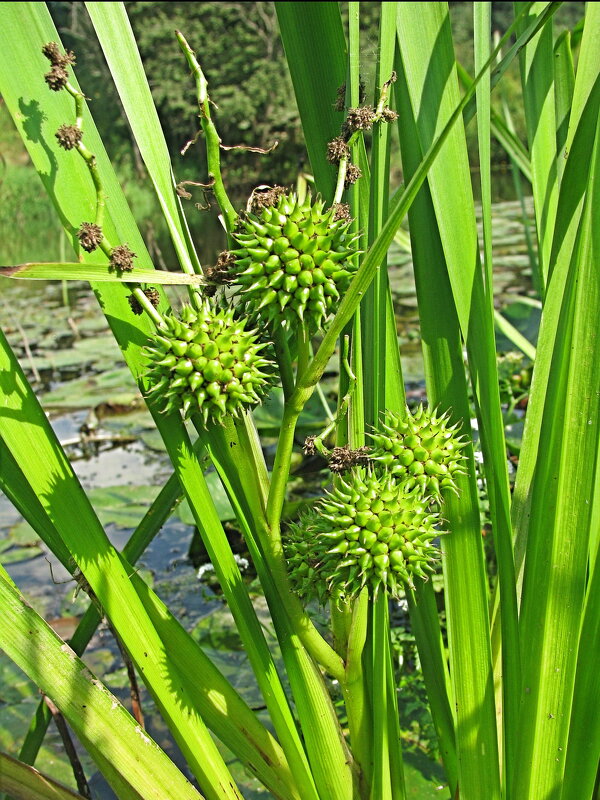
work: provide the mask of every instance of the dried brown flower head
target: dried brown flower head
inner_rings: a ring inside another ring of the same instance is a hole
[[[160,293],[156,288],[150,287],[143,292],[154,308],[158,307],[160,300]],[[130,294],[127,298],[132,311],[136,315],[141,315],[144,309],[134,294]]]
[[[81,141],[83,133],[81,129],[74,125],[61,125],[55,134],[59,144],[64,150],[70,150],[76,147]]]
[[[303,453],[307,456],[312,456],[316,454],[316,448],[314,443],[316,438],[316,435],[310,435],[306,437],[303,448]]]
[[[110,268],[119,271],[130,271],[134,269],[133,259],[137,255],[125,244],[114,247],[111,252],[109,264]]]
[[[392,122],[398,119],[398,113],[387,107],[382,110],[381,117],[383,121],[388,122]]]
[[[103,235],[101,227],[94,223],[83,222],[77,233],[82,248],[88,252],[95,250],[102,241]]]
[[[54,65],[49,72],[44,75],[44,78],[49,87],[53,91],[59,91],[66,86],[68,79],[68,75],[64,67],[58,65]]]
[[[337,203],[333,205],[334,211],[334,222],[341,219],[346,220],[350,220],[352,219],[349,205],[345,203]]]
[[[329,467],[332,472],[339,474],[344,472],[355,466],[367,466],[369,459],[369,452],[370,448],[365,446],[355,449],[351,449],[349,445],[339,447],[335,447],[332,452],[329,458]]]
[[[356,130],[367,130],[371,129],[375,118],[375,111],[373,107],[369,106],[363,106],[356,108],[352,108],[348,110],[343,127],[343,134],[346,139],[350,137]]]
[[[350,159],[350,150],[345,140],[340,136],[329,142],[327,146],[327,160],[333,164],[338,164],[343,159]]]
[[[249,211],[253,213],[258,213],[263,208],[275,206],[281,197],[286,193],[286,189],[278,184],[272,187],[266,186],[261,186],[254,189],[251,196]]]
[[[346,171],[345,184],[346,188],[350,185],[354,184],[362,176],[362,172],[358,166],[352,164],[348,164]]]

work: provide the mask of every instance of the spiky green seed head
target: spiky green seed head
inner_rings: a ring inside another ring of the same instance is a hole
[[[456,477],[466,474],[464,463],[466,459],[462,452],[468,441],[458,433],[459,424],[450,425],[449,414],[442,414],[426,409],[421,405],[413,415],[408,409],[405,418],[393,412],[387,412],[379,431],[369,435],[373,442],[370,458],[384,467],[392,476],[405,480],[408,487],[416,489],[432,500],[438,502],[442,501],[442,490],[447,489],[457,492]]]
[[[315,597],[322,603],[329,599],[346,601],[355,598],[364,587],[368,587],[373,598],[381,590],[394,597],[400,596],[404,584],[414,588],[414,578],[426,579],[433,570],[439,554],[433,542],[442,532],[436,527],[440,517],[428,509],[428,504],[418,491],[408,489],[406,482],[398,482],[390,476],[381,477],[369,470],[364,478],[355,469],[346,481],[340,479],[335,488],[299,523],[291,526],[284,546],[291,579],[298,594],[307,600]]]
[[[259,343],[256,331],[245,331],[246,320],[235,319],[233,309],[217,310],[206,301],[199,310],[185,305],[179,318],[173,315],[165,316],[166,329],[159,332],[143,351],[151,363],[147,375],[150,387],[148,397],[162,405],[164,413],[180,409],[186,419],[198,412],[207,426],[211,422],[222,423],[228,415],[237,415],[242,409],[259,403],[269,383],[272,363],[260,354],[267,345]]]
[[[280,197],[275,205],[261,209],[258,215],[250,213],[241,223],[241,228],[234,235],[241,247],[234,252],[236,260],[230,275],[231,282],[238,285],[245,309],[249,313],[255,312],[269,324],[295,329],[299,324],[306,323],[313,332],[323,327],[326,318],[335,311],[356,270],[353,258],[357,253],[356,236],[348,231],[352,220],[336,219],[334,208],[326,209],[323,201],[319,199],[312,202],[309,195],[301,204],[293,193]]]

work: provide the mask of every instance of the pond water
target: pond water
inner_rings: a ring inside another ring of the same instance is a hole
[[[120,549],[171,471],[163,446],[87,284],[70,286],[68,307],[60,285],[0,280],[0,324],[42,400],[54,428],[113,543]],[[202,643],[251,704],[260,704],[235,631],[221,600],[211,587],[210,569],[200,568],[189,556],[194,530],[187,507],[182,503],[141,558],[138,567],[164,601]],[[7,500],[0,493],[0,559],[31,604],[67,639],[87,605],[84,596],[77,596],[69,576]],[[532,294],[530,269],[519,203],[501,203],[494,207],[495,304],[533,341],[538,320],[536,311],[517,302],[520,296]],[[390,251],[390,281],[394,298],[405,379],[409,396],[420,397],[423,392],[423,373],[416,301],[410,254],[395,244]],[[37,690],[5,657],[0,655],[0,748],[16,755],[38,700]],[[106,627],[100,627],[83,659],[127,705],[128,697],[126,674],[118,648]],[[71,784],[58,735],[50,730],[36,766]],[[281,398],[275,395],[256,414],[268,457],[273,451],[273,431],[281,410]],[[146,713],[150,733],[179,763],[183,762],[157,715]],[[320,431],[326,414],[316,398],[304,416],[299,443],[305,434]],[[85,754],[81,755],[88,774],[93,774],[95,798],[113,797]],[[213,474],[209,478],[223,520],[232,517],[225,497]],[[256,784],[231,764],[248,798],[259,794]],[[307,490],[301,470],[291,486],[297,497]],[[500,350],[514,349],[507,341],[499,340]],[[143,704],[150,709],[150,700],[143,691]],[[334,380],[324,385],[325,394],[332,388]],[[296,466],[303,460],[298,451]]]

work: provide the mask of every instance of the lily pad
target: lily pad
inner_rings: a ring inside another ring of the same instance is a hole
[[[42,554],[41,542],[39,537],[30,525],[24,521],[20,521],[10,528],[6,537],[0,540],[0,561],[5,565],[22,561],[34,558]]]
[[[136,527],[159,492],[160,487],[154,486],[116,486],[89,490],[88,496],[104,527],[110,524],[120,528],[131,529]]]
[[[44,395],[44,407],[51,409],[78,409],[90,407],[94,407],[102,402],[110,402],[115,404],[130,405],[139,399],[140,393],[134,382],[128,367],[119,367],[97,374],[91,374],[67,382]]]

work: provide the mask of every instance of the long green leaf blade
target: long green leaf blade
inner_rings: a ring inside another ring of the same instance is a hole
[[[147,679],[150,687],[167,718],[178,725],[181,733],[187,728],[185,741],[180,735],[180,744],[203,783],[208,796],[220,797],[220,791],[233,798],[239,798],[223,761],[202,722],[191,705],[186,706],[169,691],[173,681],[179,681],[178,673],[140,602],[117,552],[110,543],[57,440],[45,414],[31,390],[2,332],[0,332],[0,385],[3,401],[0,411],[0,434],[29,484],[35,486],[42,505],[117,631],[126,643],[132,659]],[[197,755],[199,749],[204,754],[201,762]],[[82,525],[87,533],[81,537]]]
[[[461,347],[456,322],[460,322],[467,340],[475,316],[484,324],[478,335],[485,341],[485,330],[490,331],[489,305],[485,304],[477,261],[477,243],[464,137],[458,125],[449,135],[429,173],[430,201],[423,190],[421,204],[414,205],[409,219],[425,353],[426,373],[430,402],[452,408],[457,417],[468,418],[466,386],[462,378]],[[484,566],[482,555],[474,478],[463,482],[461,499],[447,499],[444,515],[449,520],[450,532],[443,540],[451,666],[457,710],[457,741],[460,797],[500,796],[494,704],[491,689],[491,659]],[[400,115],[403,162],[412,172],[457,103],[457,91],[451,78],[454,58],[449,41],[447,10],[440,4],[414,7],[406,4],[398,9],[399,69],[399,88],[404,92]],[[489,383],[493,377],[488,336],[487,351],[481,349],[483,376],[487,368]],[[403,36],[404,29],[416,32],[411,37]],[[450,313],[456,304],[458,320]],[[448,296],[451,285],[455,298]]]
[[[105,772],[106,762],[112,766],[111,774],[106,774],[109,782],[116,777],[114,788],[124,800],[144,798],[148,800],[178,800],[200,798],[199,794],[156,744],[144,733],[122,705],[100,684],[72,651],[23,599],[5,571],[0,566],[0,601],[3,611],[0,621],[0,640],[5,651],[47,695],[54,700],[94,758],[101,754],[100,768]]]
[[[0,791],[9,793],[12,800],[77,800],[81,798],[80,794],[69,789],[46,775],[42,774],[28,765],[13,758],[4,753],[0,753]]]
[[[347,59],[345,38],[343,32],[338,4],[326,2],[303,3],[291,2],[280,2],[275,4],[280,30],[296,96],[312,170],[319,190],[328,201],[332,200],[335,187],[336,172],[326,159],[326,144],[339,134],[343,115],[333,109],[337,91],[346,80]]]
[[[46,63],[42,56],[32,61],[26,54],[35,52],[42,42],[60,39],[42,4],[15,4],[7,4],[3,10],[9,45],[0,54],[0,88],[49,193],[69,231],[74,232],[80,223],[82,212],[92,217],[95,195],[87,169],[78,158],[68,160],[69,155],[56,146],[53,133],[65,119],[70,119],[73,113],[71,100],[62,93],[53,93],[51,99],[41,76]],[[169,448],[171,457],[193,508],[249,655],[260,686],[272,711],[275,724],[285,717],[284,729],[280,731],[281,741],[292,740],[297,753],[302,753],[302,748],[288,704],[259,624],[206,486],[201,469],[181,420],[172,416],[168,419],[154,408],[155,421]],[[89,113],[84,103],[85,142],[95,156],[106,194],[105,233],[111,241],[127,241],[138,254],[141,264],[150,265],[150,259]],[[138,380],[143,376],[145,365],[140,352],[153,325],[144,317],[134,317],[121,287],[104,284],[95,289],[114,334],[121,345],[128,364]],[[45,107],[44,133],[49,130],[50,134],[42,138],[36,128],[36,136],[27,135],[32,124],[40,124],[37,116],[32,122],[20,112],[21,91],[13,79],[15,69],[27,86],[26,93],[35,97],[31,108]],[[95,254],[84,258],[93,262]],[[49,164],[48,151],[53,155]]]
[[[547,283],[558,196],[556,137],[557,130],[554,85],[554,58],[552,34],[552,22],[546,24],[540,33],[521,50],[520,59],[528,143],[531,156],[534,201],[538,238],[538,261],[540,268],[540,284],[544,295]],[[528,23],[548,7],[545,2],[535,2],[520,24],[520,31],[524,30]],[[526,3],[515,2],[516,11],[524,10]]]
[[[559,798],[562,785],[584,598],[592,508],[597,500],[595,471],[600,433],[600,361],[597,357],[600,308],[600,238],[596,221],[599,198],[600,156],[600,124],[596,113],[596,132],[588,173],[585,162],[578,170],[578,181],[588,179],[584,207],[573,253],[567,265],[564,286],[556,270],[548,287],[548,297],[555,290],[563,296],[555,321],[557,342],[552,359],[541,426],[538,464],[533,483],[521,617],[521,638],[527,649],[523,664],[523,686],[517,746],[522,758],[515,779],[515,798]],[[590,99],[591,111],[597,105]],[[556,755],[548,760],[548,752]]]
[[[96,282],[127,283],[151,283],[163,285],[200,285],[205,282],[203,276],[154,270],[134,269],[130,271],[116,273],[106,266],[93,264],[82,264],[74,262],[56,263],[29,263],[11,267],[0,267],[0,277],[9,277],[14,279],[33,280],[72,280]]]

